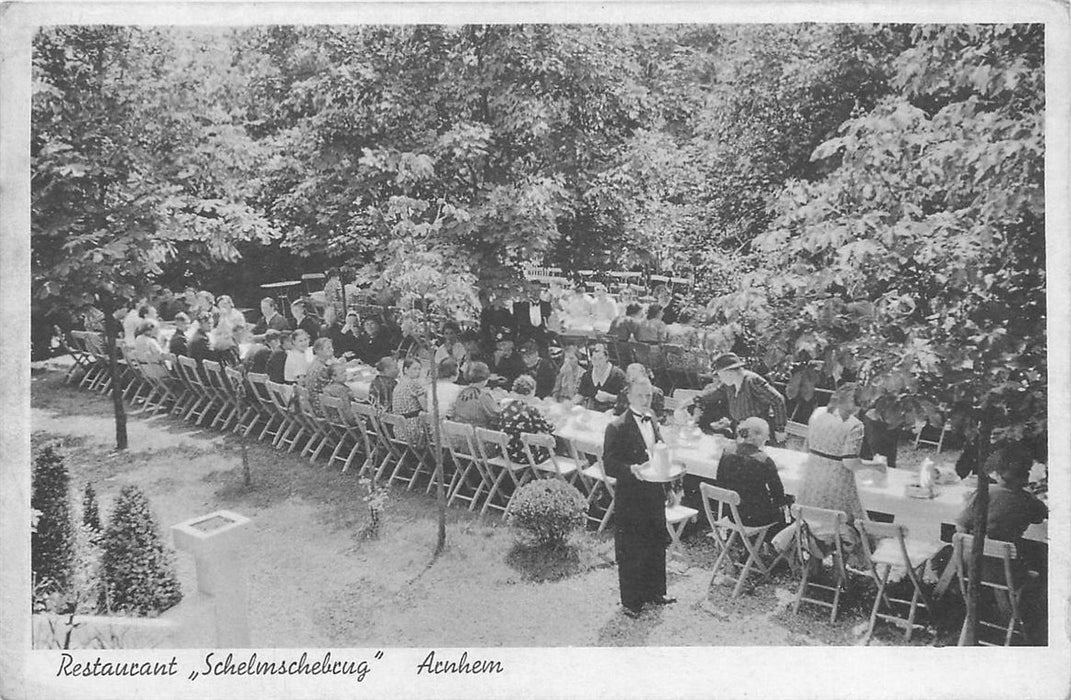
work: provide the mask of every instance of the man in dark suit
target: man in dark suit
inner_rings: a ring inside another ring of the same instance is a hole
[[[634,382],[628,387],[629,409],[607,426],[604,438],[604,463],[606,474],[617,479],[615,523],[615,552],[618,569],[621,601],[626,615],[636,618],[645,603],[662,604],[674,603],[675,599],[666,596],[665,550],[669,540],[665,517],[665,494],[663,484],[639,479],[639,466],[649,461],[652,448],[660,439],[657,423],[649,413],[653,390],[650,382],[642,379]]]

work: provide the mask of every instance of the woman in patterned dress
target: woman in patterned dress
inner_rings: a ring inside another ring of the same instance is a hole
[[[521,432],[551,434],[554,429],[543,417],[537,409],[528,403],[528,399],[532,396],[536,386],[535,381],[530,375],[521,375],[513,382],[512,391],[516,396],[506,403],[493,423],[496,428],[510,436],[507,453],[511,461],[521,464],[527,463],[521,436]],[[538,464],[550,458],[547,450],[541,447],[532,447],[532,455]]]
[[[807,439],[808,459],[802,484],[796,500],[798,504],[843,511],[849,516],[849,520],[866,517],[857,489],[854,471],[860,468],[859,453],[865,428],[856,415],[855,384],[846,384],[836,389],[827,406],[815,408],[809,421]]]
[[[420,412],[426,410],[426,387],[421,380],[422,374],[422,363],[416,356],[409,356],[403,362],[402,374],[393,390],[392,403],[393,413],[400,415],[407,419],[407,426],[404,437],[410,444],[417,446],[422,434],[419,417]]]
[[[848,565],[863,567],[867,566],[858,531],[853,526],[855,520],[867,519],[856,485],[855,471],[862,467],[859,454],[864,432],[864,425],[856,416],[858,409],[855,397],[858,386],[852,382],[838,388],[833,394],[828,405],[814,410],[808,424],[807,447],[809,454],[802,484],[796,499],[797,504],[846,512],[849,525],[842,531],[841,546]],[[811,532],[823,547],[830,545],[833,538],[824,537],[822,532]],[[821,549],[813,553],[823,557]],[[811,558],[812,566],[818,560]]]

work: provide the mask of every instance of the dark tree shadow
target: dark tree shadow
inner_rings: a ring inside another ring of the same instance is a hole
[[[509,551],[506,558],[506,563],[521,574],[523,580],[541,583],[562,580],[593,567],[593,561],[577,545],[570,543],[558,545],[543,545],[518,542]]]

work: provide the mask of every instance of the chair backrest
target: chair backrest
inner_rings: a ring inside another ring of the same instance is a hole
[[[501,431],[479,427],[475,427],[476,444],[482,456],[485,461],[496,457],[500,457],[508,462],[512,463],[508,455],[509,436],[505,433]]]
[[[533,433],[521,432],[520,437],[523,450],[529,465],[534,468],[545,461],[550,461],[557,473],[562,476],[562,470],[555,451],[557,442],[553,436],[545,433]],[[543,460],[537,459],[538,450],[546,451],[547,457]]]
[[[794,502],[791,507],[791,513],[796,520],[798,527],[805,526],[813,535],[831,535],[838,555],[842,557],[841,542],[844,528],[847,523],[847,514],[842,511],[802,505]]]
[[[224,376],[229,382],[232,393],[237,397],[245,395],[245,376],[241,370],[231,366],[224,366]]]
[[[407,434],[408,426],[408,419],[398,414],[388,413],[384,412],[379,417],[379,422],[382,432],[387,438],[396,443],[403,443],[408,444]]]
[[[444,420],[441,425],[446,438],[447,446],[457,462],[459,458],[470,460],[478,459],[480,454],[475,442],[475,432],[473,424]]]
[[[294,399],[292,402],[292,406],[296,413],[311,421],[318,421],[318,416],[314,406],[313,406],[308,388],[295,383],[292,387],[292,392]]]
[[[267,389],[272,402],[276,409],[283,413],[288,413],[290,404],[293,396],[291,386],[274,382],[269,379],[264,383]]]
[[[786,423],[786,427],[785,431],[788,435],[801,438],[806,439],[808,434],[808,426],[807,424],[789,420]]]
[[[905,525],[861,519],[856,521],[856,525],[864,536],[861,539],[868,559],[874,551],[870,544],[870,540],[893,539],[898,542],[905,562],[911,567],[912,563],[906,549],[906,539],[909,532]]]
[[[197,363],[194,359],[187,356],[178,356],[177,361],[187,382],[196,388],[203,389],[205,385],[198,367]]]
[[[350,428],[349,422],[346,418],[347,404],[343,399],[325,394],[320,395],[320,405],[329,423],[336,427],[343,428]]]
[[[991,578],[992,571],[990,567],[982,566],[982,574],[981,583],[990,587],[1005,589],[1015,586],[1013,563],[1018,557],[1018,550],[1015,544],[1005,541],[991,539],[986,537],[983,544],[983,558],[999,560],[1003,565],[1004,581],[999,581]],[[972,535],[957,532],[953,537],[953,558],[956,572],[960,578],[961,586],[966,586],[967,574],[971,571],[970,562],[974,539]]]
[[[708,483],[700,483],[700,489],[703,505],[708,521],[712,525],[722,520],[725,516],[725,510],[728,509],[733,523],[740,525],[740,519],[738,508],[741,499],[737,492],[726,488],[718,487]]]
[[[222,368],[219,362],[206,359],[202,361],[202,366],[205,376],[207,385],[213,388],[223,389]]]
[[[267,383],[269,380],[268,374],[251,372],[246,375],[246,379],[251,389],[252,393],[259,402],[266,407],[270,407],[274,404],[271,395],[267,387]]]

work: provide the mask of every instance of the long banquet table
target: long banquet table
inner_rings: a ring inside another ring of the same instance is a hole
[[[917,472],[907,469],[888,469],[883,472],[876,470],[856,471],[856,483],[864,509],[894,514],[896,523],[906,525],[911,537],[936,541],[940,538],[941,524],[955,522],[973,488],[962,481],[935,486],[935,496],[929,500],[906,496],[906,486],[917,483]],[[686,473],[714,480],[722,452],[729,441],[721,437],[702,434],[682,440],[675,427],[662,427],[663,436],[671,450],[671,459],[684,465]],[[566,422],[556,429],[556,436],[574,441],[581,449],[601,447],[606,426],[613,417],[596,411],[574,409]],[[787,494],[796,494],[802,483],[808,455],[800,451],[768,446],[763,449],[775,462]],[[1047,522],[1028,528],[1025,538],[1047,542]]]

